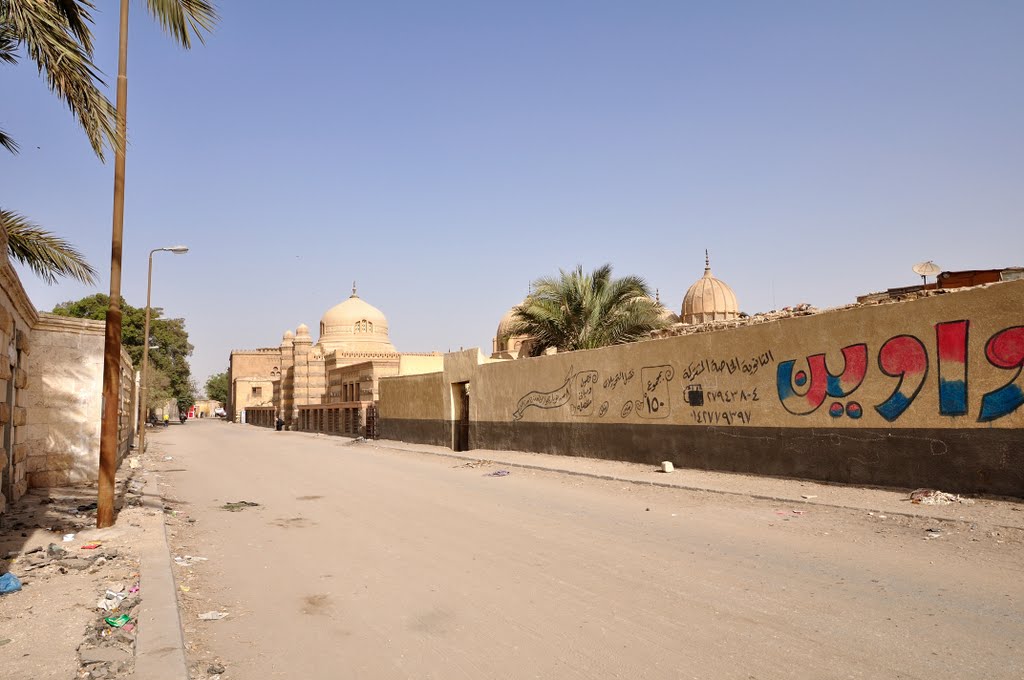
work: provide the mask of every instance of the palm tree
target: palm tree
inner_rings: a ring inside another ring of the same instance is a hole
[[[588,349],[637,341],[649,336],[650,332],[666,325],[662,317],[665,309],[652,299],[646,282],[636,275],[613,279],[611,265],[606,264],[586,275],[581,265],[569,272],[560,269],[560,276],[540,278],[533,283],[533,291],[522,304],[514,309],[514,320],[510,330],[513,335],[525,335],[531,338],[531,355],[536,356],[552,347],[560,351]]]
[[[92,18],[89,11],[93,6],[89,0],[0,0],[0,62],[16,64],[20,47],[46,79],[51,91],[68,106],[83,128],[94,152],[103,161],[107,148],[120,148],[126,142],[117,137],[115,108],[100,89],[104,82],[93,60]],[[69,276],[91,284],[95,279],[95,272],[78,251],[67,242],[33,224],[20,215],[0,208],[0,226],[8,231],[8,247],[12,256],[25,264],[49,283],[55,282],[57,276]],[[146,0],[149,11],[171,36],[186,49],[191,47],[193,38],[202,41],[202,32],[212,30],[218,18],[212,3],[205,0]],[[12,153],[18,153],[17,143],[0,128],[0,145]]]

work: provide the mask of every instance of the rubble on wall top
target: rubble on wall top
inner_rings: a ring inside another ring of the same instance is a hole
[[[842,311],[875,306],[901,303],[923,298],[955,293],[998,285],[1004,282],[996,282],[952,289],[924,289],[876,299],[871,299],[831,308],[819,309],[807,303],[802,303],[798,305],[742,317],[737,319],[712,321],[698,324],[687,324],[677,323],[667,328],[652,332],[650,337],[657,339],[717,331],[766,323],[790,318]]]

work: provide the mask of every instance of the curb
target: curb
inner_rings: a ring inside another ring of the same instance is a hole
[[[141,622],[136,642],[135,676],[147,680],[189,680],[184,650],[184,642],[167,537],[162,498],[158,493],[147,493],[143,487],[143,506],[158,511],[153,518],[157,524],[146,526],[145,531],[157,534],[144,542],[140,549],[140,588],[143,594],[139,615]]]
[[[942,523],[969,525],[977,524],[977,521],[937,517],[927,514],[826,502],[809,499],[796,499],[787,497],[711,488],[649,480],[645,480],[538,465],[510,462],[477,456],[468,456],[453,452],[433,451],[415,448],[405,448],[376,443],[373,439],[357,443],[375,448],[410,453],[418,453],[465,461],[476,461],[516,468],[549,472],[594,479],[639,485],[748,498],[790,504],[802,504],[903,517]],[[993,528],[1022,531],[1024,528],[1015,525],[989,524]]]

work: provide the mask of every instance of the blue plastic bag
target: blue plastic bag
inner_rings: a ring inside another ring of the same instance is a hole
[[[20,580],[12,573],[9,572],[0,576],[0,594],[5,594],[15,592],[20,590],[22,586]]]

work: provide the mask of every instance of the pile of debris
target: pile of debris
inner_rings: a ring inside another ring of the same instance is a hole
[[[802,303],[793,307],[788,306],[781,309],[752,315],[741,314],[740,318],[729,320],[718,320],[695,324],[676,323],[667,328],[651,332],[651,337],[655,339],[709,332],[760,324],[788,318],[818,314],[823,311],[807,303]]]
[[[98,620],[86,630],[86,638],[78,647],[80,669],[78,677],[92,680],[104,680],[129,676],[133,673],[138,612],[141,602],[138,583],[126,589],[124,583],[110,584],[97,602]]]

